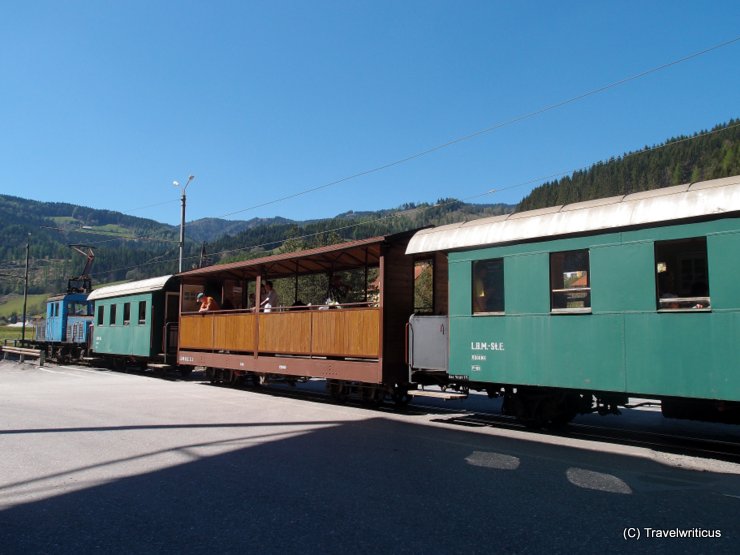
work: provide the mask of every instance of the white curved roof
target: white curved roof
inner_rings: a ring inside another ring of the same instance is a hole
[[[725,178],[652,190],[623,196],[618,196],[475,220],[421,230],[413,236],[406,250],[407,254],[450,250],[573,234],[692,218],[740,211],[740,175]]]
[[[88,300],[96,300],[114,297],[124,296],[156,291],[163,289],[167,283],[173,276],[169,275],[148,279],[103,287],[96,289],[88,295]]]

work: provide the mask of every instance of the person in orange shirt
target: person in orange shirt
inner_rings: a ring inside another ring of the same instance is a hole
[[[201,303],[199,310],[199,312],[206,312],[216,310],[220,310],[217,301],[212,297],[206,295],[202,292],[197,295],[196,300]]]

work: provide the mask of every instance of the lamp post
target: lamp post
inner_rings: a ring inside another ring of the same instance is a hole
[[[188,181],[182,187],[178,181],[173,181],[173,186],[181,188],[181,219],[179,245],[179,260],[178,273],[182,272],[183,268],[183,254],[184,250],[185,228],[186,193],[186,189],[190,183],[195,177],[194,175],[190,175],[187,180]]]
[[[26,321],[27,315],[27,304],[28,290],[29,268],[30,240],[31,235],[29,232],[26,248],[25,273],[24,282],[23,318],[22,329],[21,345],[25,344]]]

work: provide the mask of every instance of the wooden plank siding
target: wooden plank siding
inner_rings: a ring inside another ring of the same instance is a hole
[[[193,315],[182,315],[179,328],[179,346],[195,349],[212,349],[214,344],[213,339],[213,327],[212,322],[213,318],[208,315],[195,314]]]
[[[180,348],[211,351],[254,352],[255,326],[258,326],[258,352],[313,356],[380,358],[380,310],[376,308],[355,308],[349,309],[259,313],[225,313],[182,315],[180,327]]]
[[[254,337],[256,317],[253,313],[240,313],[238,314],[217,314],[213,316],[214,336],[213,350],[240,351],[252,351],[254,348]]]
[[[259,351],[264,352],[293,354],[311,354],[311,312],[303,311],[299,312],[279,312],[263,313],[259,315]]]
[[[365,357],[378,358],[380,351],[380,311],[376,308],[361,309],[331,310],[311,312],[313,328],[313,354],[328,356]]]

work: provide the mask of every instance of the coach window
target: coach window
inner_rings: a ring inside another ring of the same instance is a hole
[[[472,287],[472,310],[473,314],[479,314],[504,313],[504,281],[503,258],[496,259],[482,260],[473,262],[472,273],[473,278]]]
[[[131,304],[130,302],[126,302],[123,306],[123,325],[130,325]]]
[[[670,241],[655,242],[656,292],[656,304],[659,311],[694,310],[709,309],[711,305],[710,301],[706,238],[702,237]]]
[[[97,325],[99,326],[103,326],[104,324],[104,306],[99,306],[98,309]]]
[[[146,320],[146,301],[139,301],[138,306],[138,323],[140,324],[144,324]]]
[[[591,312],[589,250],[578,250],[550,253],[551,309],[553,313],[586,313]]]
[[[110,304],[109,325],[113,327],[116,323],[116,319],[117,305],[113,304],[111,306]]]
[[[414,312],[417,314],[434,314],[434,285],[433,276],[434,272],[433,259],[417,260],[414,267]]]

